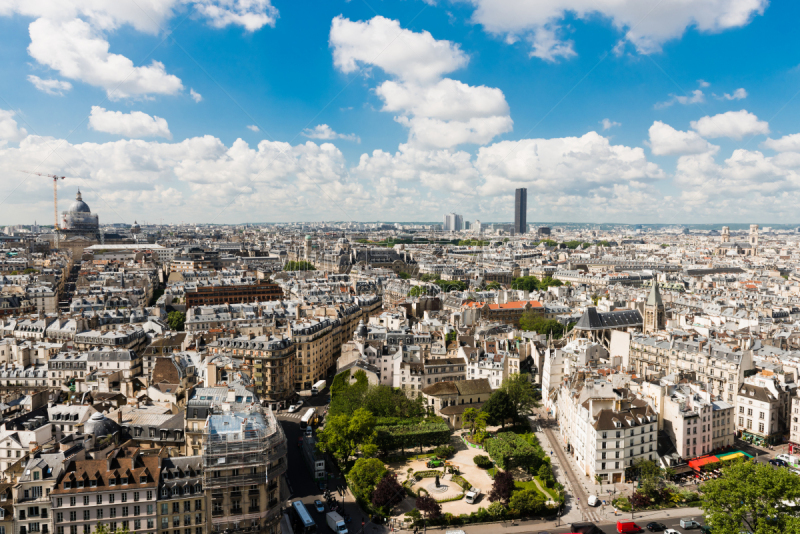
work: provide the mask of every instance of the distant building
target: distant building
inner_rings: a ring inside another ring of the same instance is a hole
[[[444,231],[459,231],[464,229],[464,223],[463,216],[458,214],[453,213],[449,213],[444,216]]]
[[[522,234],[526,233],[527,227],[527,221],[526,217],[527,213],[527,188],[518,188],[515,193],[514,230],[515,234]]]
[[[283,292],[278,285],[264,280],[260,280],[253,284],[243,285],[225,285],[199,286],[191,291],[186,291],[185,296],[187,309],[196,306],[202,305],[247,303],[279,300],[283,298]]]
[[[550,236],[551,234],[551,229],[552,228],[543,226],[544,227],[539,227],[537,230],[537,235],[541,237],[546,236]]]

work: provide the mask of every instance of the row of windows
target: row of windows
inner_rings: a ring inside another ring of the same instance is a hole
[[[71,511],[66,513],[58,512],[55,514],[57,523],[63,523],[65,517],[68,517],[70,522],[78,521],[78,511]],[[95,510],[95,519],[100,520],[105,518],[105,512],[103,508]],[[87,521],[92,519],[90,509],[84,509],[81,515],[83,520]],[[124,505],[121,509],[121,517],[128,517],[130,515],[130,507]],[[142,515],[142,507],[137,505],[133,507],[133,516],[137,516]],[[113,518],[117,517],[117,507],[108,509],[108,517]],[[154,505],[146,505],[146,514],[151,515],[154,513]]]
[[[104,503],[103,495],[99,494],[95,496],[95,504],[100,505]],[[77,506],[77,497],[73,496],[68,498],[69,506]],[[108,504],[112,504],[115,503],[116,498],[115,494],[108,494]],[[82,497],[83,505],[90,505],[90,495],[86,495]],[[146,500],[153,500],[154,495],[153,491],[146,491]],[[120,502],[128,502],[128,493],[121,493]],[[56,498],[56,507],[63,507],[64,498]],[[140,499],[140,492],[133,492],[133,501],[137,503]]]

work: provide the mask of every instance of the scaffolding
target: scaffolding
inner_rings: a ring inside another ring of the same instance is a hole
[[[232,412],[210,415],[205,425],[203,459],[205,488],[209,490],[220,489],[247,488],[252,485],[268,483],[268,468],[270,461],[279,457],[282,450],[285,456],[285,438],[281,429],[271,412],[265,415],[260,405],[256,405],[248,412]]]

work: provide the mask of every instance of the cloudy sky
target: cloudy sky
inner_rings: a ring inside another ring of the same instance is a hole
[[[327,220],[438,221],[449,210],[483,221],[512,220],[514,187],[528,187],[529,221],[664,223],[715,222],[799,223],[800,193],[800,41],[795,37],[800,4],[759,0],[135,0],[114,3],[91,0],[0,0],[0,224],[52,222],[52,182],[19,170],[60,174],[60,209],[66,209],[78,188],[103,223],[323,221]]]

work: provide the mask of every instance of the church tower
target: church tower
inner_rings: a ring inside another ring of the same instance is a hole
[[[652,288],[644,308],[644,322],[643,327],[644,333],[649,333],[665,329],[666,322],[665,317],[665,309],[656,278],[654,278]]]
[[[724,226],[722,227],[721,236],[721,242],[724,243],[729,243],[730,241],[730,231],[728,226]]]
[[[759,224],[751,224],[750,227],[749,238],[749,242],[751,249],[751,253],[753,256],[757,255],[759,236],[758,234],[759,230]]]

